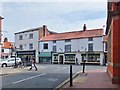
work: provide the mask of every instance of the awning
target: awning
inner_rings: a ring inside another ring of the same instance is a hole
[[[39,52],[41,53],[37,56],[42,57],[51,57],[51,52]]]

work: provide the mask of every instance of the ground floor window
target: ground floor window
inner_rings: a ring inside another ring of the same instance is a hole
[[[87,62],[100,62],[100,54],[82,54],[82,61],[85,60],[87,60]]]
[[[53,60],[56,61],[58,61],[58,54],[54,54],[53,56]]]
[[[40,57],[39,60],[40,63],[51,63],[51,57]]]
[[[65,61],[75,61],[75,54],[65,54]]]

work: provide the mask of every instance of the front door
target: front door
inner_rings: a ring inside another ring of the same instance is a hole
[[[60,64],[63,64],[63,55],[61,55],[60,54],[59,59]]]

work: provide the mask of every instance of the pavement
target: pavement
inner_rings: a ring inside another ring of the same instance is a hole
[[[26,66],[28,67],[20,67],[16,68],[10,67],[3,67],[1,68],[0,66],[0,76],[11,74],[21,73],[28,72],[29,72],[29,70],[30,66]],[[41,66],[40,67],[39,65],[38,70],[43,69],[45,68]]]
[[[73,82],[73,86],[70,86],[70,82],[66,83],[58,89],[61,90],[66,90],[67,89],[71,90],[82,89],[87,89],[87,88],[91,89],[89,88],[93,89],[97,88],[96,89],[100,88],[101,89],[106,89],[104,90],[109,89],[120,90],[120,85],[114,84],[113,85],[106,71],[106,69],[96,69],[94,70],[87,70],[85,73],[79,72],[80,73],[75,76],[77,77],[74,77]]]

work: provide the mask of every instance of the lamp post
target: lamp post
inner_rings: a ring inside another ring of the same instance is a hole
[[[52,60],[52,55],[53,51],[51,51],[51,65],[53,63]]]
[[[12,56],[13,50],[13,46],[14,45],[10,44],[11,48],[11,58]]]
[[[83,74],[85,70],[85,63],[87,59],[86,54],[87,54],[86,51],[87,48],[85,48],[85,60],[83,60]]]

